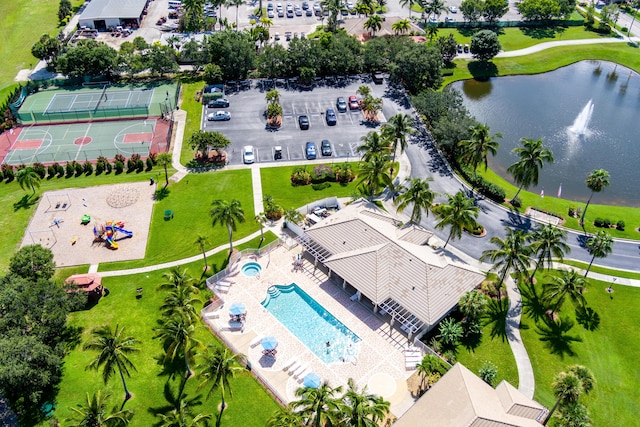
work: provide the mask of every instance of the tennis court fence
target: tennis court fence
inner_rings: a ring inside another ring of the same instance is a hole
[[[123,107],[102,107],[97,109],[60,111],[49,111],[45,112],[39,111],[33,111],[19,112],[15,118],[22,124],[54,123],[83,121],[104,120],[122,118],[150,117],[149,108],[146,104],[141,106]]]
[[[69,152],[57,152],[23,155],[19,150],[13,152],[9,159],[3,159],[8,161],[8,163],[13,165],[41,163],[46,165],[56,163],[64,164],[75,161],[82,163],[89,161],[93,162],[101,156],[103,156],[108,159],[114,159],[117,153],[129,158],[134,154],[139,154],[142,158],[146,158],[149,154],[149,144],[141,144],[127,147],[126,151],[114,148],[110,149],[83,149],[78,156],[74,158],[75,153]]]

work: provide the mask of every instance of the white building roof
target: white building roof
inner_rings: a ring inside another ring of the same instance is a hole
[[[399,322],[419,325],[412,333],[425,326],[430,328],[446,315],[457,303],[461,295],[475,288],[483,280],[483,275],[469,266],[454,262],[436,253],[427,243],[431,233],[414,225],[398,227],[399,222],[373,204],[362,199],[344,208],[305,231],[306,235],[322,248],[326,258],[320,259],[325,265],[353,286],[374,303],[384,309],[394,306],[408,315],[398,317]]]
[[[146,0],[93,0],[88,3],[85,9],[80,16],[80,20],[93,20],[116,19],[120,18],[125,19],[132,19],[139,18],[148,1]]]
[[[458,362],[430,389],[395,423],[394,427],[425,425],[423,420],[429,420],[428,425],[432,427],[456,427],[460,426],[489,427],[539,427],[547,413],[546,409],[537,402],[526,397],[512,386],[503,381],[495,390],[489,385]],[[519,411],[525,407],[527,411]]]

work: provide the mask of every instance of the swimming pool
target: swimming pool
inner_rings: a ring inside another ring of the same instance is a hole
[[[267,296],[261,304],[272,314],[315,354],[326,363],[343,362],[349,362],[355,359],[361,339],[321,305],[295,284],[289,285],[276,285],[269,288]]]

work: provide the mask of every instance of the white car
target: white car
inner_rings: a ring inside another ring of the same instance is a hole
[[[207,120],[210,121],[226,121],[230,120],[230,113],[226,111],[217,111],[213,113],[211,113],[207,116]]]
[[[451,6],[450,5],[449,10],[452,13],[456,13],[458,12],[458,8],[455,6]]]
[[[454,22],[454,18],[449,16],[446,16],[445,18],[445,22]]]
[[[254,147],[249,145],[243,147],[243,162],[246,164],[250,164],[254,163],[255,159],[255,154]]]

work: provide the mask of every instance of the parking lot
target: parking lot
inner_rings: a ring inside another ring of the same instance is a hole
[[[282,161],[302,161],[306,159],[305,146],[308,141],[314,142],[318,150],[318,159],[322,158],[319,149],[322,140],[330,140],[333,153],[323,159],[354,160],[358,158],[357,147],[362,143],[360,139],[370,131],[376,129],[390,117],[396,114],[402,108],[394,102],[387,91],[388,87],[386,83],[379,85],[373,84],[368,77],[358,77],[318,80],[312,90],[302,90],[282,80],[276,87],[280,93],[280,103],[283,108],[282,126],[276,130],[267,129],[265,93],[275,82],[263,86],[261,81],[251,81],[250,87],[240,87],[233,85],[226,89],[226,97],[230,104],[228,108],[203,108],[202,121],[202,128],[208,131],[219,131],[233,142],[228,149],[228,160],[230,164],[242,164],[242,147],[246,145],[254,145],[256,162],[274,162],[275,146],[282,146]],[[372,96],[383,98],[383,111],[378,115],[381,123],[374,125],[365,122],[360,110],[339,113],[336,107],[337,98],[355,95],[357,90],[361,85],[368,85],[372,90]],[[206,121],[207,114],[225,110],[232,116],[229,121]],[[330,126],[326,124],[325,113],[330,108],[336,112],[337,120],[336,125]],[[297,119],[302,115],[307,115],[310,125],[308,130],[301,130]]]

